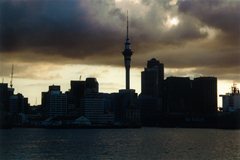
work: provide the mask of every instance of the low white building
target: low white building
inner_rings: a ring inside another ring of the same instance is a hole
[[[85,126],[91,126],[91,121],[90,123],[89,119],[85,118],[87,117],[82,116],[74,120],[72,124],[76,125]]]
[[[224,95],[220,95],[221,98],[222,96],[223,107],[223,111],[226,112],[234,112],[239,110],[240,112],[240,96],[239,89],[235,86],[237,85],[233,85],[232,88],[232,92],[230,93],[228,93]]]

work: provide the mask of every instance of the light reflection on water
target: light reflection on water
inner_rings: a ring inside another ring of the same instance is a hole
[[[240,159],[240,130],[201,129],[160,128],[144,128],[140,129],[18,129],[0,130],[0,159],[6,160],[11,159],[23,160],[27,159],[36,160],[42,160],[47,159],[51,160],[74,159],[85,159],[89,160],[96,159],[134,159],[138,160],[157,159],[182,159],[186,160],[199,159]]]

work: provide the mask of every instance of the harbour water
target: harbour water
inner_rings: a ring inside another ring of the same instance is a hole
[[[138,160],[158,159],[167,160],[174,160],[181,159],[186,160],[201,159],[205,160],[220,159],[240,159],[240,130],[203,129],[164,128],[151,128],[129,129],[38,129],[31,128],[27,129],[21,128],[16,128],[12,129],[0,129],[0,159],[5,160],[59,160],[86,160],[103,160],[108,159],[119,160],[123,159]]]

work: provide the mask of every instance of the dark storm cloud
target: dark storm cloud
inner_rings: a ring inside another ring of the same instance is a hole
[[[126,28],[126,9],[118,7],[113,0],[38,0],[34,1],[26,0],[1,0],[0,5],[0,62],[13,63],[10,61],[18,61],[28,63],[36,62],[67,63],[102,64],[113,65],[123,65],[121,50],[122,52]],[[133,60],[133,66],[138,67],[143,67],[148,59],[155,57],[159,59],[169,68],[199,68],[194,71],[225,77],[230,74],[232,78],[240,63],[239,43],[239,19],[240,1],[236,0],[181,0],[176,4],[171,4],[169,0],[142,0],[141,5],[145,7],[145,10],[137,5],[129,5],[131,10],[129,15],[130,23],[130,37],[134,51]],[[175,26],[168,26],[165,21],[176,16],[179,20],[179,24]],[[210,32],[206,28],[216,31],[216,37],[209,40]],[[123,1],[120,3],[131,3],[128,1]],[[204,71],[200,68],[207,69]]]
[[[50,1],[45,0],[41,1],[6,1],[0,2],[1,10],[0,18],[1,28],[1,51],[10,51],[33,50],[33,52],[48,53],[46,54],[52,53],[61,54],[65,56],[79,56],[79,57],[92,54],[97,50],[99,51],[103,50],[109,46],[114,46],[119,37],[115,30],[110,28],[105,28],[92,20],[91,16],[88,12],[88,8],[86,8],[82,2],[74,0],[67,1],[63,0],[57,1]],[[105,3],[103,5],[109,5],[111,4]],[[100,2],[95,2],[99,5]]]
[[[1,11],[0,17],[1,29],[0,35],[1,41],[1,51],[12,53],[9,51],[16,51],[23,52],[30,49],[33,53],[52,54],[59,54],[66,57],[81,58],[95,54],[109,55],[118,54],[116,51],[120,51],[123,46],[124,32],[126,20],[126,15],[124,15],[123,11],[115,6],[113,0],[103,1],[82,1],[72,0],[68,1],[64,0],[55,1],[47,0],[41,1],[0,1]],[[196,25],[191,25],[188,21],[184,21],[175,29],[165,32],[161,30],[164,19],[160,14],[156,14],[159,10],[160,5],[152,5],[151,8],[144,19],[132,17],[131,22],[132,37],[134,37],[135,43],[136,45],[144,41],[151,41],[157,43],[179,43],[185,40],[206,36],[200,32]],[[167,8],[162,7],[162,13]],[[167,4],[165,0],[163,4]]]
[[[238,39],[239,41],[240,27],[240,1],[238,0],[180,0],[179,3],[179,11],[188,14],[197,18],[203,22],[204,23],[212,27],[219,29],[228,34],[231,34],[232,38]]]

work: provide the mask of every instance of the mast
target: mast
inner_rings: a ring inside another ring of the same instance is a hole
[[[13,75],[14,69],[14,65],[12,64],[11,74],[10,81],[10,86],[12,89],[13,85]]]
[[[128,10],[127,13],[127,32],[126,39],[129,40],[128,33],[129,35],[129,31],[128,18]]]

